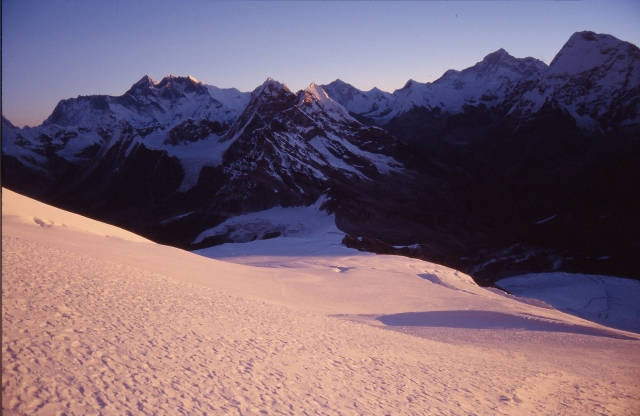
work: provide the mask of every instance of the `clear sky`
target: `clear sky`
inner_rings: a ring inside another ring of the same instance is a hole
[[[190,75],[207,84],[250,91],[270,77],[286,84],[294,91],[304,88],[312,82],[328,83],[338,78],[363,90],[375,87],[388,91],[400,88],[410,79],[422,82],[434,81],[448,69],[465,69],[501,47],[516,57],[532,56],[549,63],[573,32],[586,30],[610,34],[640,46],[640,2],[267,2],[84,0],[50,1],[2,0],[2,114],[16,125],[38,125],[51,113],[59,100],[84,95],[101,94],[120,95],[145,74],[158,81],[168,74],[184,76]]]

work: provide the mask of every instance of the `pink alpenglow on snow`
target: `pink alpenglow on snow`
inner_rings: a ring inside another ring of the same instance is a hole
[[[2,414],[20,415],[85,414],[465,414],[489,415],[504,414],[600,414],[633,415],[640,409],[640,343],[638,334],[610,328],[563,313],[544,303],[478,287],[468,275],[435,264],[404,258],[361,253],[338,245],[340,235],[331,218],[315,207],[236,219],[243,229],[252,231],[280,227],[285,237],[242,244],[230,244],[192,253],[152,243],[118,229],[32,201],[3,189],[2,278]],[[287,226],[281,219],[290,214],[299,220],[299,227]],[[304,229],[304,217],[312,218],[315,228]],[[207,231],[212,236],[225,226]]]

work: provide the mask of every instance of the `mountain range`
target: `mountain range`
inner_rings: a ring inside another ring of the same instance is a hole
[[[236,216],[277,207],[314,206],[335,215],[336,226],[346,234],[344,244],[364,250],[424,258],[469,272],[480,284],[489,284],[502,277],[532,272],[559,271],[604,274],[640,278],[640,119],[640,48],[610,36],[583,31],[573,35],[549,65],[533,58],[514,58],[502,49],[486,56],[480,63],[461,71],[450,70],[432,84],[409,80],[403,88],[390,93],[375,89],[363,92],[340,80],[296,92],[270,78],[250,93],[206,85],[193,78],[168,76],[157,82],[145,76],[121,96],[85,96],[61,101],[41,126],[18,128],[2,117],[2,185],[41,201],[131,230],[157,242],[192,250],[237,241],[232,230],[197,240],[200,233]],[[282,231],[266,227],[248,239],[278,238]]]

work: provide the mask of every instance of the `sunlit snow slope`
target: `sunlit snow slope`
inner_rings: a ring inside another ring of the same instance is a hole
[[[140,236],[120,228],[93,220],[70,212],[46,205],[32,199],[3,188],[2,191],[2,213],[3,221],[18,221],[30,224],[34,224],[44,228],[55,227],[68,227],[74,230],[95,234],[108,237],[114,237],[135,242],[145,242],[153,244],[151,241]]]

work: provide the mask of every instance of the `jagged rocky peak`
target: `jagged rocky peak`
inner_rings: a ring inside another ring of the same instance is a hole
[[[252,95],[259,95],[264,94],[277,95],[283,92],[291,92],[289,88],[284,84],[270,77],[268,77],[259,87],[255,89]]]
[[[315,101],[326,102],[334,102],[326,93],[322,88],[313,82],[302,92],[302,103],[307,104]]]
[[[295,97],[295,95],[286,85],[275,80],[269,77],[266,81],[254,90],[251,94],[251,98],[249,104],[249,106],[261,103],[275,102],[283,100],[290,100],[290,97]]]
[[[157,95],[167,99],[171,99],[179,97],[184,93],[195,92],[199,91],[204,92],[206,86],[191,76],[184,77],[169,75],[165,77],[158,83],[146,74],[128,90],[125,95],[137,96],[146,95]]]
[[[155,88],[157,82],[147,75],[145,75],[128,90],[125,94],[134,94],[132,95],[138,94],[143,91],[146,91]]]
[[[176,98],[180,96],[184,93],[198,92],[199,91],[204,93],[206,89],[203,85],[194,78],[190,76],[184,77],[179,77],[168,75],[161,80],[156,86],[156,88],[164,98]]]
[[[339,103],[331,98],[323,88],[312,82],[304,91],[299,92],[299,106],[307,113],[322,113],[335,121],[346,122],[350,123],[355,122],[357,123],[349,114],[347,110]]]
[[[197,85],[202,84],[198,80],[191,76],[184,77],[178,76],[169,75],[164,77],[158,85],[158,89],[159,88],[167,87],[173,85]]]
[[[262,117],[269,117],[276,113],[292,106],[296,101],[297,97],[286,85],[268,77],[267,80],[252,92],[250,101],[245,109],[245,113],[256,113]]]

